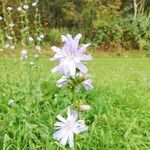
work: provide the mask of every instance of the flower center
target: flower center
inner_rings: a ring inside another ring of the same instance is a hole
[[[67,123],[67,129],[70,130],[71,128],[71,127],[70,123]]]
[[[67,56],[69,60],[73,60],[74,58],[73,54],[71,53],[67,53]]]

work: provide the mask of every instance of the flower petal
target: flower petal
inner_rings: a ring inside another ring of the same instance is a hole
[[[71,115],[70,107],[68,105],[67,110],[67,117],[70,117]]]
[[[64,135],[61,140],[60,143],[65,146],[67,143],[68,138],[68,134],[66,133],[64,133]]]
[[[62,76],[62,78],[57,81],[57,86],[60,87],[61,87],[67,84],[68,82],[68,80],[66,76]]]
[[[64,129],[61,129],[57,131],[53,134],[53,138],[59,141],[63,136],[64,134]]]
[[[53,125],[56,127],[64,127],[65,125],[66,124],[61,122],[57,122]]]
[[[61,35],[61,38],[63,43],[66,42],[67,42],[67,37],[63,35]]]
[[[52,69],[51,71],[52,73],[56,72],[60,72],[60,73],[64,72],[64,69],[62,64],[59,64],[59,65]]]
[[[53,58],[49,59],[53,61],[55,61],[53,60],[60,61],[60,59],[64,58],[64,57],[63,53],[56,53]]]
[[[81,32],[80,34],[79,32],[75,37],[74,39],[76,40],[80,40],[80,39],[82,36]]]
[[[80,33],[76,35],[72,43],[74,48],[77,50],[75,51],[77,51],[79,43],[79,41],[82,36],[82,34]]]
[[[63,122],[63,123],[67,123],[66,119],[65,119],[60,115],[58,115],[57,118],[59,120]]]
[[[70,148],[74,147],[74,137],[73,132],[70,132],[68,135],[68,140],[69,146]]]
[[[87,47],[88,47],[92,44],[88,43],[90,44],[83,44],[83,45],[79,50],[79,52],[84,53],[86,51]]]
[[[86,90],[92,90],[93,88],[92,84],[92,80],[91,79],[87,79],[89,80],[86,80],[83,82],[82,83]]]
[[[87,129],[88,129],[83,120],[78,120],[77,123],[78,133],[82,133],[81,132],[87,131]]]
[[[75,76],[76,70],[75,62],[74,61],[70,61],[69,65],[68,63],[69,67],[69,71],[71,76]]]
[[[61,52],[61,49],[55,46],[52,46],[51,48],[53,51],[57,53]]]
[[[75,122],[78,118],[78,111],[73,111],[72,110],[71,115]]]
[[[87,73],[88,69],[85,67],[86,66],[81,63],[76,63],[76,67],[83,73]]]

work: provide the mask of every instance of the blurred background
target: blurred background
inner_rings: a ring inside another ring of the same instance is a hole
[[[37,3],[38,12],[40,15],[41,28],[45,36],[44,40],[45,44],[47,42],[59,45],[61,41],[60,40],[60,35],[63,34],[70,33],[74,35],[80,32],[84,35],[83,41],[90,42],[97,47],[99,51],[110,51],[131,50],[135,49],[140,51],[144,50],[149,51],[150,49],[150,0],[42,0]],[[17,9],[22,3],[29,5],[28,15],[30,30],[29,28],[29,33],[33,36],[35,22],[33,21],[35,17],[35,9],[30,7],[34,1],[28,0],[23,1],[19,0],[0,0],[0,16],[4,17],[3,8],[3,3],[5,3],[5,7],[12,7],[12,19],[15,23],[14,29],[16,38],[19,42],[20,38],[20,22],[19,15]],[[1,23],[1,26],[5,26],[5,23]],[[2,32],[0,36],[2,40]]]

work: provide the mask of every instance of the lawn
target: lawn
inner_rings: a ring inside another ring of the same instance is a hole
[[[124,149],[131,150],[148,150],[150,147],[150,58],[120,58],[122,57],[115,58],[101,57],[97,54],[91,62],[87,63],[91,74],[94,86],[93,90],[89,92],[84,91],[79,93],[80,99],[85,102],[91,105],[92,109],[88,112],[81,112],[79,116],[85,118],[86,123],[88,126],[88,131],[76,136],[75,143],[75,149],[80,150],[120,150]],[[40,58],[39,60],[35,59],[33,66],[29,65],[29,60],[22,61],[16,58],[1,58],[0,59],[0,150],[32,150],[36,149],[43,150],[67,149],[62,146],[52,138],[54,131],[53,126],[56,121],[56,116],[61,112],[59,111],[68,106],[70,102],[64,89],[60,89],[56,86],[56,82],[60,75],[51,74],[50,70],[51,70],[55,63],[50,62],[48,58]],[[13,105],[7,105],[10,98],[15,101]]]

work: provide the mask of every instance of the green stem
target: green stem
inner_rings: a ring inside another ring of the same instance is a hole
[[[73,86],[72,93],[72,102],[76,101],[75,100],[75,88]]]

